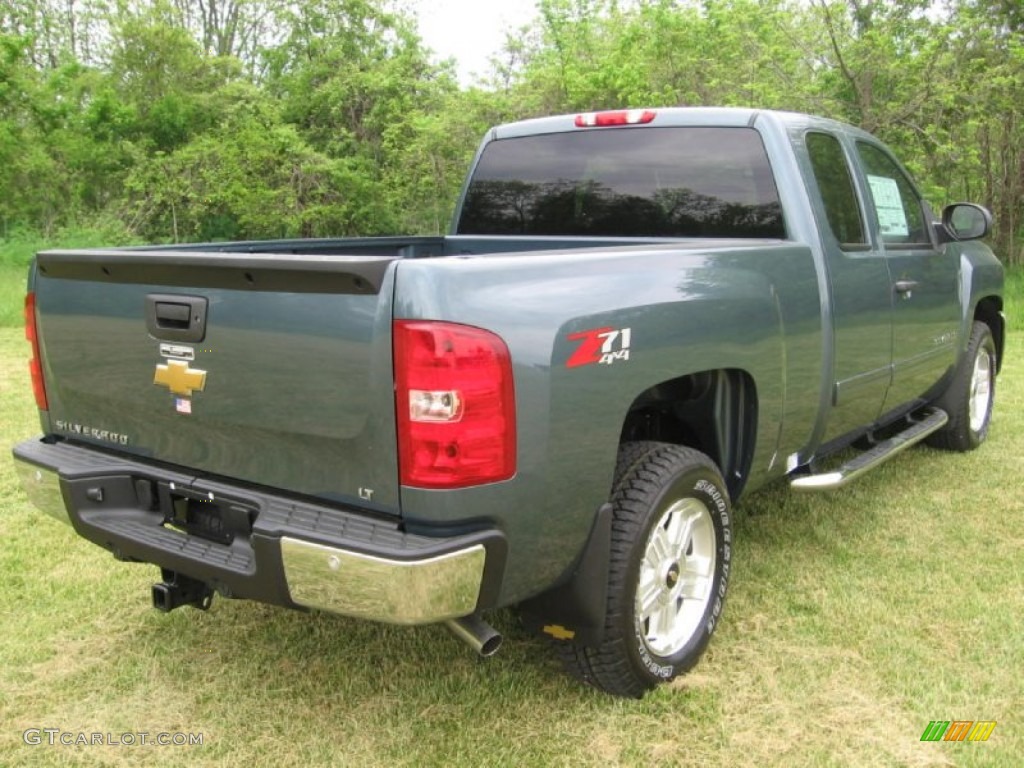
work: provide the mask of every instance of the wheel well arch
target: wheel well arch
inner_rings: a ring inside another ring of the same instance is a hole
[[[696,449],[707,455],[718,467],[733,499],[739,495],[748,476],[755,444],[758,410],[756,383],[749,373],[740,369],[717,369],[692,373],[659,383],[645,390],[634,399],[624,419],[619,443],[648,440],[677,444]]]
[[[996,296],[990,296],[982,299],[977,303],[974,313],[974,320],[984,322],[991,330],[996,348],[996,356],[997,372],[1001,371],[1005,334],[1005,330],[1002,312],[1003,305],[1001,297]]]

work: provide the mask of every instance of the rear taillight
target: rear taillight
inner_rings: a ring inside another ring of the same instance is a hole
[[[29,361],[29,369],[37,407],[43,410],[48,410],[48,405],[44,383],[36,320],[35,303],[35,295],[32,291],[26,295],[25,304],[25,335],[31,346],[31,357]]]
[[[473,327],[434,321],[395,321],[393,330],[400,478],[403,485],[427,488],[458,488],[509,479],[516,473],[515,403],[511,361],[505,342],[495,334]]]
[[[606,111],[580,114],[575,117],[575,127],[600,127],[643,124],[651,123],[656,116],[656,112],[652,110],[640,109],[629,110]]]

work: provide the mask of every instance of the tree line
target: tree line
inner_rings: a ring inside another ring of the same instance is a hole
[[[756,106],[817,113],[854,123],[878,135],[898,151],[935,207],[963,198],[983,202],[995,213],[994,247],[1008,264],[1024,262],[1024,5],[1011,0],[540,0],[536,24],[509,34],[488,75],[470,88],[459,84],[452,61],[438,61],[425,46],[401,0],[115,0],[23,0],[0,7],[0,237],[34,232],[48,238],[77,229],[96,229],[113,242],[429,233],[443,233],[474,150],[488,125],[546,114],[627,106],[692,105]]]

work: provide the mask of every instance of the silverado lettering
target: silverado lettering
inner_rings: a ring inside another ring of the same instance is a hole
[[[79,435],[89,437],[100,441],[117,443],[121,445],[127,445],[129,440],[127,435],[116,433],[111,431],[69,422],[62,420],[55,420],[54,423],[57,429],[72,435]]]

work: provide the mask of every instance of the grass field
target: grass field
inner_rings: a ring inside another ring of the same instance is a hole
[[[563,676],[543,643],[526,634],[509,611],[491,617],[507,638],[501,653],[483,662],[440,627],[403,629],[218,599],[207,614],[187,608],[165,616],[150,608],[149,585],[158,578],[155,567],[123,564],[30,507],[17,486],[6,447],[39,431],[25,366],[27,347],[20,328],[0,328],[0,616],[0,765],[451,766],[766,765],[903,766],[1019,766],[1024,752],[1024,512],[1020,478],[1024,444],[1024,345],[1019,334],[1009,340],[989,442],[974,454],[954,455],[916,447],[839,494],[799,497],[776,485],[746,497],[736,511],[733,579],[724,618],[705,658],[694,672],[638,702],[615,700],[579,686]],[[23,733],[32,728],[106,734],[202,733],[202,746],[25,745]],[[929,720],[994,720],[999,723],[986,743],[923,743],[919,740]]]
[[[26,285],[27,267],[23,266],[0,263],[0,328],[20,327],[24,324],[23,305]]]

